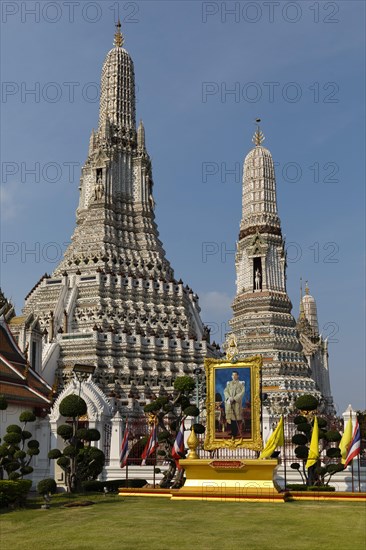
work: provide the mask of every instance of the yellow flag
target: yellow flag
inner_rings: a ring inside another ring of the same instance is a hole
[[[308,458],[306,464],[306,469],[307,469],[314,465],[317,461],[319,457],[319,433],[317,417],[315,415],[314,419],[314,423],[311,440],[310,445]]]
[[[348,452],[348,448],[353,436],[352,427],[353,429],[352,422],[352,418],[349,418],[341,440],[339,444],[339,448],[341,452],[342,459],[341,460],[342,464],[346,463],[346,459]]]
[[[270,436],[267,442],[265,447],[261,453],[259,458],[263,459],[270,457],[278,446],[284,446],[284,421],[282,416],[276,428]]]

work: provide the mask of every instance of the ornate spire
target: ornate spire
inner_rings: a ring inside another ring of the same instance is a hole
[[[300,304],[299,315],[299,319],[304,319],[305,317],[304,307],[303,302],[303,296],[302,281],[302,277],[300,277]]]
[[[263,133],[260,128],[259,124],[261,121],[261,119],[257,118],[259,119],[256,119],[257,128],[255,133],[252,139],[253,143],[257,146],[260,146],[265,139],[265,137]]]
[[[310,294],[308,283],[306,280],[305,290],[305,294],[302,299],[303,310],[305,317],[308,321],[311,327],[314,331],[317,336],[319,333],[318,321],[317,312],[317,308],[315,300]]]
[[[116,31],[114,37],[114,46],[117,47],[122,47],[124,43],[124,38],[121,32],[121,24],[119,18],[118,21],[116,25]]]
[[[141,119],[139,125],[137,132],[137,137],[138,147],[142,149],[146,148],[145,147],[145,131],[144,127],[143,122]]]
[[[250,228],[251,231],[261,225],[267,227],[271,226],[278,235],[280,232],[280,222],[277,212],[276,186],[274,165],[271,153],[266,148],[261,146],[264,136],[259,126],[260,119],[256,119],[257,129],[253,139],[256,146],[251,149],[246,157],[244,162],[243,179],[242,216],[240,229],[242,238],[243,236],[242,232]]]
[[[113,130],[113,126],[126,131],[128,136],[132,130],[132,137],[135,138],[135,82],[133,62],[129,54],[122,46],[124,42],[123,36],[121,32],[121,22],[117,21],[114,46],[108,53],[103,64],[101,83],[100,104],[99,130],[107,130],[106,125],[110,124]]]

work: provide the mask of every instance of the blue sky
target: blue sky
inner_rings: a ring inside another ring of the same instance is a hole
[[[329,339],[331,383],[337,409],[340,414],[350,402],[356,409],[365,408],[364,345],[365,320],[364,271],[365,232],[364,159],[365,140],[364,125],[364,2],[108,2],[78,2],[71,8],[68,2],[10,2],[2,2],[1,62],[2,66],[1,189],[1,286],[20,312],[26,295],[44,272],[51,272],[61,257],[74,228],[80,168],[85,160],[91,129],[97,126],[98,110],[97,94],[103,60],[113,41],[113,23],[118,7],[126,40],[124,45],[134,59],[137,85],[137,117],[144,119],[148,149],[153,161],[157,221],[161,238],[177,277],[190,285],[200,296],[203,320],[212,326],[213,340],[223,342],[235,289],[234,251],[241,215],[241,163],[252,145],[253,121],[259,115],[268,146],[277,164],[278,207],[288,248],[288,291],[297,317],[300,277],[309,280],[310,289],[317,301],[320,330]]]

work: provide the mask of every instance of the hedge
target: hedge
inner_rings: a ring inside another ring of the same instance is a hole
[[[81,486],[82,486],[83,491],[88,492],[103,492],[104,484],[105,483],[95,480],[89,480],[82,482]]]
[[[126,479],[114,480],[107,481],[102,484],[109,490],[107,491],[117,491],[119,487],[127,487],[127,481],[128,483],[128,487],[133,488],[141,488],[147,484],[147,480],[143,479],[136,479],[132,478],[127,480]]]
[[[22,505],[25,500],[28,493],[32,485],[32,480],[19,480],[15,481],[7,480],[0,480],[0,507],[5,507],[11,505]]]
[[[88,492],[103,492],[105,487],[109,492],[119,491],[117,490],[121,487],[126,487],[126,479],[121,479],[117,480],[101,481],[94,480],[90,480],[82,482],[82,487],[83,491]],[[143,479],[136,479],[132,478],[128,480],[128,487],[135,488],[141,488],[147,484],[147,480]]]

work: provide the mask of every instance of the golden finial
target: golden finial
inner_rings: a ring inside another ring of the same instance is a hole
[[[306,281],[305,286],[305,294],[308,295],[309,295],[309,292],[308,281]]]
[[[118,23],[114,26],[116,26],[116,31],[114,37],[114,46],[118,47],[122,47],[124,43],[124,38],[121,32],[121,24],[119,19],[118,18]]]
[[[199,444],[199,439],[198,439],[193,426],[191,428],[191,432],[187,440],[187,445],[190,450],[190,451],[187,457],[189,459],[199,459],[199,457],[196,451]]]
[[[260,146],[265,139],[265,137],[263,133],[260,128],[259,124],[261,121],[261,119],[257,118],[255,122],[257,126],[256,132],[255,133],[252,139],[253,143],[257,146]]]
[[[227,360],[231,362],[233,359],[238,353],[237,340],[235,334],[231,334],[229,338],[227,343],[226,356]]]

